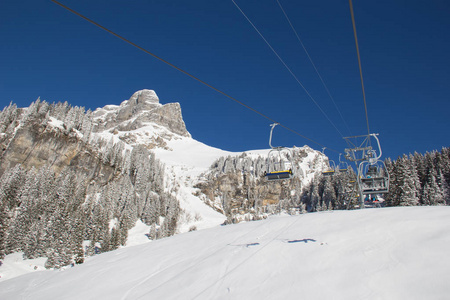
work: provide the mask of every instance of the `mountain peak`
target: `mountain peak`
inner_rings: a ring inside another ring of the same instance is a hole
[[[129,100],[126,100],[121,103],[118,111],[117,118],[120,121],[128,120],[134,115],[140,112],[147,110],[152,110],[156,108],[161,106],[159,99],[154,90],[143,89],[136,92],[131,96]]]
[[[166,144],[161,139],[169,140],[175,137],[173,134],[186,137],[191,136],[187,130],[182,117],[181,108],[179,103],[173,103],[161,104],[155,90],[144,89],[136,92],[127,100],[123,101],[119,106],[115,105],[108,105],[95,111],[94,115],[97,125],[96,132],[106,131],[115,132],[124,142],[133,144],[139,141],[151,148],[158,145],[164,148]],[[158,140],[160,142],[155,142],[156,136],[162,135]],[[165,134],[161,133],[166,130]]]
[[[135,92],[127,102],[127,105],[135,105],[148,104],[152,104],[159,103],[159,99],[155,91],[147,89],[143,89],[136,92]]]

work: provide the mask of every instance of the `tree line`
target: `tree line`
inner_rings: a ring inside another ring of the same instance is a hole
[[[239,156],[222,157],[215,162],[204,176],[205,180],[197,185],[203,194],[204,201],[213,207],[223,212],[231,223],[246,220],[259,219],[265,215],[280,212],[294,213],[313,212],[327,210],[355,209],[359,207],[359,194],[355,172],[350,165],[345,173],[337,170],[330,176],[326,176],[322,173],[324,165],[319,156],[313,159],[308,166],[309,170],[296,168],[293,179],[273,182],[268,182],[262,175],[270,162],[267,157],[249,157],[245,153]],[[417,153],[409,155],[403,155],[396,160],[386,159],[385,164],[390,176],[389,194],[379,195],[385,199],[384,206],[440,205],[450,205],[450,148],[442,148],[441,152],[437,151],[428,152],[424,155]],[[300,165],[302,158],[307,156],[306,151],[293,148],[292,162],[296,165]],[[313,178],[305,184],[303,179],[309,172],[313,172]]]
[[[386,206],[406,206],[429,205],[450,205],[450,148],[444,148],[440,151],[434,151],[423,154],[416,153],[408,155],[403,155],[396,160],[386,159],[385,162],[386,168],[390,175],[389,189],[389,193],[383,195]],[[337,172],[332,176],[324,176],[318,173],[303,192],[302,200],[307,206],[309,211],[316,211],[326,209],[347,209],[356,207],[358,203],[358,191],[355,185],[356,179],[356,175],[350,167],[348,172],[342,173]]]
[[[436,205],[446,205],[450,204],[450,148],[444,148],[440,151],[434,151],[423,154],[416,153],[408,155],[404,155],[393,161],[388,158],[385,162],[390,175],[390,191],[386,198],[387,205],[392,206]]]

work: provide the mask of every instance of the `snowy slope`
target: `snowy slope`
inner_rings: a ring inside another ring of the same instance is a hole
[[[182,137],[168,141],[168,149],[154,148],[155,156],[166,165],[166,176],[165,181],[167,190],[171,190],[176,186],[176,196],[180,203],[180,206],[185,212],[179,225],[178,232],[187,232],[193,225],[198,229],[210,228],[222,224],[226,218],[224,215],[214,210],[208,206],[200,199],[194,195],[196,191],[194,187],[198,181],[201,174],[206,171],[215,160],[222,156],[226,156],[232,153],[208,146],[189,137]]]
[[[86,263],[64,271],[42,271],[8,280],[0,283],[0,299],[339,299],[448,299],[450,288],[448,281],[450,238],[450,207],[413,207],[315,213],[296,216],[275,216],[265,220],[226,226],[182,234],[143,245],[121,249],[90,258]]]

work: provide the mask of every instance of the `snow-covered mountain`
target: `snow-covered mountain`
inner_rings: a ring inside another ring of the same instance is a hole
[[[324,212],[292,216],[273,216],[266,220],[219,227],[182,234],[143,245],[121,249],[89,258],[86,263],[61,271],[43,271],[0,282],[0,299],[124,299],[344,299],[447,299],[450,292],[448,281],[450,238],[450,207],[430,207],[395,208]]]
[[[129,100],[125,100],[119,105],[108,105],[92,112],[96,125],[93,136],[117,142],[122,141],[129,147],[143,145],[152,151],[155,155],[166,167],[165,178],[166,190],[174,193],[184,211],[183,220],[179,225],[178,232],[184,232],[194,227],[198,229],[205,228],[221,224],[226,218],[223,211],[221,194],[209,198],[199,192],[199,183],[204,183],[206,178],[226,174],[226,168],[223,164],[220,170],[211,170],[213,163],[219,160],[226,161],[231,159],[238,160],[260,165],[257,173],[252,165],[247,168],[254,170],[252,175],[255,179],[261,179],[266,166],[265,160],[270,150],[252,150],[236,153],[229,152],[208,146],[192,138],[187,129],[183,120],[179,103],[161,104],[154,90],[142,90],[134,93]],[[319,152],[307,146],[295,149],[296,158],[296,177],[301,181],[300,188],[310,181],[315,174],[324,168],[326,158]],[[242,168],[238,167],[236,171],[241,174]],[[257,184],[262,185],[262,181]]]
[[[11,104],[0,113],[0,176],[0,256],[21,251],[26,258],[50,257],[44,265],[49,268],[64,266],[74,261],[80,263],[88,256],[126,246],[135,245],[179,233],[213,227],[223,224],[264,218],[275,212],[302,213],[306,211],[301,201],[301,195],[306,185],[324,168],[326,156],[306,146],[292,149],[291,162],[295,177],[288,183],[267,183],[263,175],[268,163],[268,150],[252,150],[242,153],[232,153],[211,147],[193,139],[187,130],[178,103],[161,104],[155,92],[151,90],[140,90],[119,105],[108,105],[93,112],[64,103],[50,104],[39,99],[26,108],[18,108]],[[0,274],[5,279],[20,274],[16,271],[3,273],[0,268]]]

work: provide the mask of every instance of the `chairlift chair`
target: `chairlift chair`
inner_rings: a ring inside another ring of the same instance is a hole
[[[338,165],[339,172],[342,172],[343,173],[348,171],[348,163],[344,161],[341,161],[341,152],[339,155],[339,167]]]
[[[287,148],[281,147],[276,147],[269,152],[267,160],[267,170],[264,175],[269,180],[276,180],[289,179],[293,177],[292,166],[290,159],[292,155],[291,151]]]
[[[361,189],[362,195],[377,194],[384,194],[389,192],[389,174],[383,161],[377,160],[372,162],[366,161],[361,162],[359,168],[359,178],[358,178]]]
[[[360,186],[361,192],[363,195],[372,194],[384,194],[389,192],[389,184],[390,178],[389,173],[384,162],[380,160],[382,152],[379,140],[376,134],[371,134],[377,142],[380,153],[381,154],[377,155],[375,150],[371,150],[367,151],[368,155],[367,160],[362,161],[359,166],[358,175],[359,173],[358,179]]]
[[[271,143],[272,138],[273,130],[278,123],[273,123],[275,124],[271,124],[271,128],[269,142],[270,149],[267,159],[267,169],[264,174],[268,181],[290,179],[293,177],[292,166],[293,166],[292,159],[293,155],[290,149],[283,147],[273,147]]]
[[[327,170],[326,170],[321,173],[325,176],[331,176],[335,174],[336,166],[335,162],[333,160],[329,160],[328,165],[328,166]]]
[[[334,161],[329,159],[328,161],[328,165],[326,170],[322,172],[322,175],[327,176],[331,176],[335,174],[336,166],[335,162]],[[325,146],[322,150],[322,154],[324,154],[324,150],[327,148]]]

